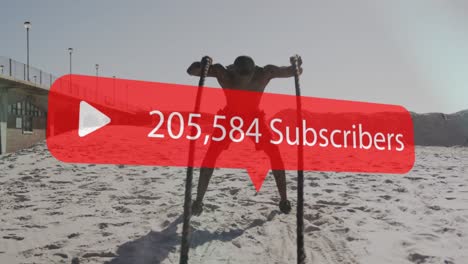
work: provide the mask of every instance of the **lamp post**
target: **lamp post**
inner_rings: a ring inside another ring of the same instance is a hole
[[[116,77],[114,74],[113,79],[113,92],[112,101],[112,105],[115,105],[116,97],[115,99],[116,93]]]
[[[24,22],[24,27],[26,28],[27,42],[27,81],[31,80],[30,79],[29,74],[29,31],[32,26],[32,25],[29,21],[25,21],[27,22]]]
[[[72,74],[72,58],[73,48],[68,48],[69,56],[69,73]]]
[[[73,48],[69,47],[71,48],[68,48],[69,56],[69,73],[71,76],[72,72],[72,58]],[[69,85],[69,89],[71,94],[73,93],[72,84],[72,78],[70,75],[69,79],[70,79]],[[79,94],[79,89],[77,93]]]
[[[99,68],[99,64],[95,64],[96,74],[96,82],[95,97],[96,103],[98,100],[98,84]]]

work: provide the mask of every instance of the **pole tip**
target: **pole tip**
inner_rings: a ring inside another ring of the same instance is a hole
[[[212,64],[212,60],[213,61],[211,57],[209,56],[205,56],[203,57],[202,58],[202,63],[205,63]]]
[[[301,57],[297,54],[294,55],[290,57],[290,62],[291,64],[295,64],[301,60]]]

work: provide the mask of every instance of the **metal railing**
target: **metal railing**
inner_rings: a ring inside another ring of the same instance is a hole
[[[27,73],[27,65],[25,64],[6,57],[0,56],[0,75],[6,76],[15,79],[15,80],[28,81],[34,84],[49,88],[52,84],[57,78],[57,77],[49,73],[43,71],[30,65],[29,68],[29,79]]]

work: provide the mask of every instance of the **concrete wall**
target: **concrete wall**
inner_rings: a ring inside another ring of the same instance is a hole
[[[13,152],[25,148],[29,147],[40,141],[45,140],[46,134],[46,129],[33,129],[32,133],[23,134],[22,129],[8,128],[7,131],[7,141],[6,152]]]
[[[11,81],[0,78],[0,139],[1,145],[0,154],[16,151],[30,146],[40,141],[45,140],[46,132],[46,118],[45,114],[47,111],[47,91],[21,84],[15,83]],[[20,113],[12,112],[10,106],[19,102],[28,102],[34,106],[34,113]],[[32,118],[32,132],[23,131],[23,128],[16,128],[16,118],[25,118],[25,114],[31,118]],[[40,116],[36,116],[38,112],[42,112]]]
[[[2,87],[0,87],[0,154],[2,154],[6,152],[7,141],[6,139],[7,129],[7,125],[8,111],[7,107],[8,103],[8,92],[6,88]]]

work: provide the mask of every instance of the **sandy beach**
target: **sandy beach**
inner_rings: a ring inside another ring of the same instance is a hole
[[[139,264],[160,263],[178,263],[182,221],[185,168],[76,164],[66,164],[58,161],[49,154],[44,142],[30,148],[0,156],[0,263],[71,263],[74,257],[81,263]],[[319,172],[305,172],[305,244],[309,263],[465,263],[468,256],[468,148],[417,147],[417,159],[413,170],[406,175],[390,175]],[[205,210],[201,216],[192,218],[193,232],[189,263],[295,263],[295,209],[288,215],[281,214],[277,206],[279,200],[271,172],[258,194],[244,170],[216,169],[205,202]],[[296,173],[290,170],[287,174],[289,197],[295,206]],[[196,170],[195,185],[198,178]]]

